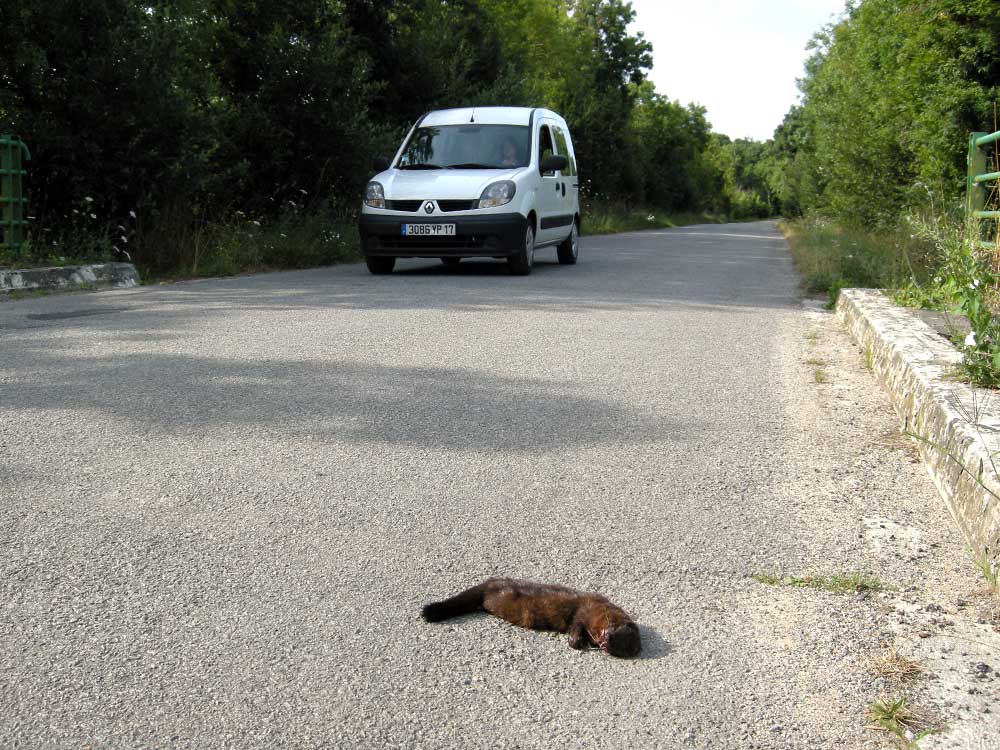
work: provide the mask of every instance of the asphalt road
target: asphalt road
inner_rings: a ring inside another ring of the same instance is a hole
[[[360,265],[0,303],[0,747],[420,747],[424,748],[859,747],[871,740],[860,713],[868,683],[858,655],[874,636],[872,613],[852,600],[766,587],[749,578],[757,572],[843,570],[865,554],[854,521],[841,523],[818,478],[824,455],[802,455],[801,406],[813,398],[794,349],[805,344],[802,302],[786,245],[769,221],[584,238],[580,264],[564,268],[543,251],[531,277],[509,277],[502,263],[403,261],[392,276],[373,277]],[[643,658],[625,661],[569,649],[563,636],[526,632],[484,615],[432,626],[419,620],[419,607],[492,575],[521,577],[600,591],[630,611],[642,627]]]

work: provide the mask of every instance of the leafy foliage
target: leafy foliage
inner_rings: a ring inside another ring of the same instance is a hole
[[[963,193],[967,139],[969,131],[993,129],[995,103],[1000,94],[1000,5],[993,0],[866,0],[848,5],[842,20],[816,33],[802,82],[803,103],[789,112],[771,144],[769,183],[786,216],[813,210],[851,225],[883,229],[897,225],[908,209],[932,207],[945,212]]]

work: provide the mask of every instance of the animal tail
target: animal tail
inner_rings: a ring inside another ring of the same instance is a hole
[[[445,600],[428,604],[422,608],[422,617],[429,622],[437,622],[477,611],[482,607],[485,595],[493,579],[490,579]]]

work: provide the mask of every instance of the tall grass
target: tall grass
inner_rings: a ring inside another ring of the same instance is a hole
[[[782,220],[779,225],[789,243],[793,260],[803,279],[803,285],[809,293],[828,293],[831,305],[835,303],[840,289],[854,286],[893,289],[912,283],[921,284],[932,278],[937,256],[932,242],[912,235],[904,229],[876,232],[846,227],[817,216],[796,220]]]
[[[45,226],[36,227],[32,237],[16,254],[9,252],[0,256],[0,266],[25,267],[131,260],[138,266],[143,279],[148,280],[231,275],[259,271],[310,267],[357,259],[360,255],[355,211],[324,202],[308,208],[289,202],[277,216],[251,215],[239,209],[205,218],[194,205],[163,206],[142,216],[131,210],[124,217],[104,218],[94,210],[76,211],[64,217],[54,230]]]
[[[185,225],[177,244],[182,251],[170,256],[166,247],[154,255],[157,259],[169,258],[168,262],[148,265],[140,263],[144,278],[170,278],[223,276],[262,271],[313,267],[354,260],[361,256],[355,213],[325,206],[317,210],[286,212],[274,220],[253,219],[238,211],[226,221]],[[146,240],[152,248],[161,247],[170,240],[160,231]]]

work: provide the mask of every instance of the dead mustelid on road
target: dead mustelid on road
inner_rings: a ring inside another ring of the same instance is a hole
[[[422,615],[429,622],[436,622],[481,610],[488,612],[520,627],[568,633],[570,646],[575,649],[583,649],[593,645],[616,657],[633,657],[639,654],[641,647],[639,628],[624,611],[599,594],[580,592],[566,587],[505,578],[491,578],[450,598],[423,606]]]

